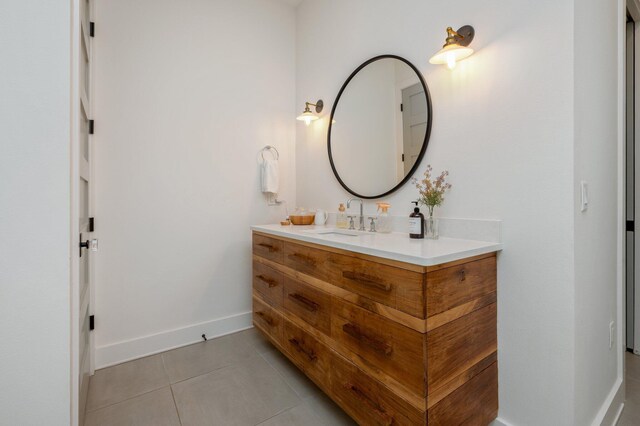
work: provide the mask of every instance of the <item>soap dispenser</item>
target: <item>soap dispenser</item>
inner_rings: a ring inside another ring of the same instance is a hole
[[[412,201],[415,205],[414,212],[410,214],[409,223],[409,230],[410,238],[415,239],[424,239],[424,215],[420,211],[418,205],[418,201]]]
[[[336,227],[342,229],[347,229],[348,227],[348,220],[346,212],[346,209],[343,203],[340,203],[338,210],[338,212],[336,222]]]
[[[382,202],[377,202],[378,209],[377,228],[377,232],[382,233],[391,233],[391,218],[388,213],[388,211],[390,204]]]

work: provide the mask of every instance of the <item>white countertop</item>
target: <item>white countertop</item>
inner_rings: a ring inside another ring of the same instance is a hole
[[[282,226],[278,224],[272,225],[257,225],[250,228],[255,231],[351,251],[374,256],[425,266],[430,266],[449,262],[474,256],[499,251],[503,248],[501,243],[441,237],[437,240],[419,239],[411,239],[407,233],[396,232],[384,234],[336,229],[332,226]],[[333,231],[354,234],[352,235],[326,234],[321,233]]]

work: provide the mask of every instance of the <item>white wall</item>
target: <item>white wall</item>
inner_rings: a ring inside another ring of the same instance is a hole
[[[622,16],[615,1],[575,0],[574,38],[575,130],[574,208],[575,218],[575,317],[576,362],[575,366],[576,424],[587,425],[597,416],[603,417],[607,407],[602,404],[609,395],[617,391],[621,383],[616,381],[622,360],[624,342],[617,331],[625,326],[619,322],[617,306],[618,237],[624,232],[618,229],[618,119],[619,115],[618,82],[618,26]],[[580,180],[588,181],[590,203],[587,212],[580,212]],[[616,339],[613,348],[609,350],[609,324],[612,320],[616,322]]]
[[[573,70],[573,5],[571,1],[444,1],[325,0],[303,2],[297,12],[297,102],[323,97],[328,112],[343,81],[363,61],[378,54],[393,53],[409,59],[423,72],[432,95],[434,120],[431,140],[419,173],[430,163],[437,172],[448,168],[453,188],[438,215],[503,220],[504,251],[499,255],[498,314],[500,389],[500,419],[515,425],[574,424],[574,271]],[[297,197],[299,204],[333,210],[349,196],[333,178],[326,152],[327,115],[307,128],[299,125],[296,151]],[[440,48],[446,35],[446,26],[475,25],[474,56],[460,63],[454,71],[428,64],[428,58]],[[416,189],[408,185],[387,199],[392,205],[391,214],[410,214],[410,201],[416,197]],[[366,211],[373,212],[376,206],[369,202]]]
[[[0,335],[2,339],[0,346],[0,425],[68,425],[70,421],[70,206],[70,96],[71,2],[58,0],[46,2],[4,2],[0,14],[0,162]]]
[[[295,207],[294,120],[297,110],[294,100],[295,59],[295,15],[292,6],[277,1],[170,0],[114,0],[96,2],[95,74],[96,162],[96,231],[101,244],[97,259],[95,300],[97,367],[198,340],[203,332],[211,335],[233,331],[250,325],[251,293],[251,257],[249,224],[273,222],[287,216],[283,207],[268,207],[259,189],[259,149],[268,144],[275,145],[280,153],[282,191],[280,197]]]

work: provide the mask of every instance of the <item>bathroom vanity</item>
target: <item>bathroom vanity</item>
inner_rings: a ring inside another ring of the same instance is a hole
[[[406,234],[373,234],[309,227],[286,227],[268,225],[253,227],[253,323],[270,341],[354,419],[361,425],[428,425],[489,424],[498,414],[498,385],[496,307],[496,252],[502,248],[496,243],[442,238],[436,241],[410,240]]]

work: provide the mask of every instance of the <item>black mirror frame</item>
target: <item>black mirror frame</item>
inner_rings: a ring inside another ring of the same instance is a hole
[[[336,178],[340,184],[346,191],[355,196],[364,199],[375,199],[384,197],[400,189],[412,176],[420,165],[426,151],[430,136],[433,119],[432,104],[428,87],[421,72],[410,62],[404,58],[396,55],[386,54],[374,57],[366,61],[355,69],[343,84],[333,104],[330,117],[327,138],[327,146],[329,159],[332,170]],[[379,195],[367,196],[358,193],[350,189],[340,177],[336,169],[333,159],[331,149],[331,133],[334,114],[341,96],[351,80],[356,76],[358,72],[368,65],[376,61],[387,58],[400,60],[409,66],[417,75],[424,89],[427,101],[428,123],[424,141],[421,150],[417,159],[409,173],[405,176],[403,180],[390,190]]]

